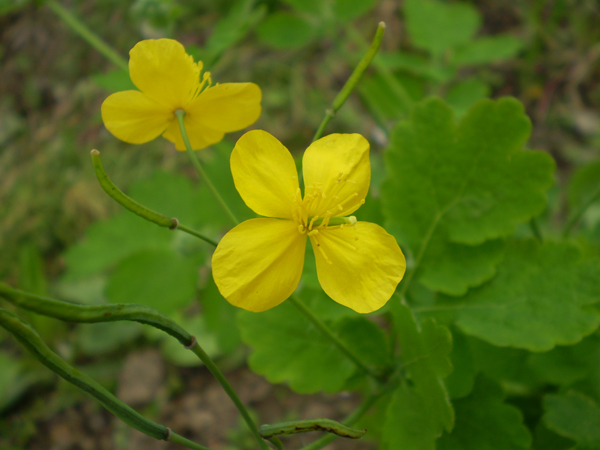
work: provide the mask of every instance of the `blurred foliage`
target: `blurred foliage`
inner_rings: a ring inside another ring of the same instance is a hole
[[[263,88],[263,114],[254,127],[267,130],[295,151],[303,150],[381,20],[388,25],[381,52],[328,132],[360,132],[372,142],[373,189],[358,218],[384,224],[399,241],[412,264],[421,264],[407,295],[415,314],[401,304],[364,319],[332,302],[320,291],[313,259],[308,254],[300,293],[313,310],[373,365],[386,367],[392,337],[373,324],[390,316],[400,325],[401,341],[413,341],[411,360],[420,361],[402,369],[408,380],[376,405],[369,434],[384,439],[391,450],[409,442],[416,448],[571,449],[597,449],[600,411],[600,339],[598,333],[598,258],[600,246],[600,7],[596,1],[461,2],[434,0],[238,0],[186,2],[179,0],[74,0],[63,4],[123,55],[141,38],[175,37],[210,70],[214,81],[255,81]],[[273,382],[286,382],[297,392],[337,391],[361,384],[354,367],[285,303],[261,316],[237,311],[221,298],[209,274],[208,261],[212,249],[189,236],[156,227],[114,205],[97,184],[89,159],[90,148],[100,149],[109,176],[135,200],[215,237],[228,227],[204,186],[198,186],[184,156],[162,140],[136,147],[116,141],[102,126],[98,106],[109,93],[133,87],[127,74],[115,68],[68,29],[40,2],[0,0],[0,278],[29,291],[84,303],[129,301],[148,304],[173,317],[194,333],[212,356],[229,357],[244,343],[252,348],[249,366]],[[117,370],[102,358],[117,358],[142,342],[156,342],[170,362],[184,367],[198,362],[157,332],[119,324],[69,326],[28,314],[36,329],[69,361],[99,359],[94,373],[111,385]],[[15,348],[0,329],[0,411],[9,411],[31,387],[52,384],[53,376]],[[200,155],[240,219],[252,216],[235,191],[227,162],[236,135]],[[36,403],[30,400],[31,419],[15,431],[0,423],[0,448],[6,436],[16,436],[10,445],[25,446],[34,429]],[[591,201],[570,242],[555,242],[566,220]],[[528,222],[535,216],[547,242],[533,241]],[[529,147],[549,152],[557,162],[556,184],[549,192],[554,166],[545,153],[528,151]],[[75,394],[49,409],[56,411],[82,399]],[[420,247],[432,219],[438,218],[425,249]],[[515,101],[480,101],[507,95],[518,97],[526,111]],[[478,177],[462,183],[477,161]],[[447,204],[462,205],[445,216]],[[528,299],[519,303],[508,302],[515,295]],[[486,149],[480,160],[474,149]],[[423,100],[433,94],[444,100]]]

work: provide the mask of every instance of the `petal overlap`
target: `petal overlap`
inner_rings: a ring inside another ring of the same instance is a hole
[[[382,307],[390,298],[405,273],[406,261],[395,239],[380,226],[366,222],[358,222],[354,227],[334,228],[324,230],[311,238],[316,260],[318,279],[324,291],[335,301],[360,313],[369,313]]]
[[[253,312],[258,312],[273,308],[288,298],[298,286],[302,271],[306,246],[306,236],[299,234],[293,221],[285,220],[261,218],[247,220],[234,228],[223,237],[212,257],[213,276],[220,292],[228,301],[234,305]]]

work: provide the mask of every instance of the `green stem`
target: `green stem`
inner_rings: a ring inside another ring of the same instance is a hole
[[[120,321],[133,321],[152,326],[161,330],[176,338],[182,344],[195,353],[213,374],[236,406],[263,449],[268,449],[258,432],[257,426],[253,421],[237,395],[222,373],[198,343],[194,337],[172,320],[153,309],[142,305],[126,304],[100,305],[81,305],[69,303],[33,294],[13,288],[0,281],[0,296],[19,307],[36,313],[69,322],[88,323],[94,323]]]
[[[83,390],[100,402],[104,407],[121,420],[133,428],[149,436],[159,440],[167,440],[173,437],[173,433],[166,427],[148,420],[120,400],[93,379],[69,365],[53,352],[43,341],[35,330],[28,324],[24,322],[14,313],[0,309],[0,326],[7,330],[17,340],[37,359],[43,364],[62,378]],[[177,442],[194,450],[209,450],[208,448],[195,444],[188,446],[192,441],[181,440]]]
[[[185,111],[182,109],[177,109],[175,113],[187,152],[195,168],[203,182],[205,182],[212,194],[220,205],[223,210],[236,225],[240,222],[233,213],[219,193],[202,167],[199,160],[192,147],[188,137],[184,122]]]
[[[321,137],[326,126],[333,118],[337,112],[343,105],[356,86],[365,71],[370,64],[377,52],[380,46],[385,28],[385,23],[380,21],[374,38],[369,49],[358,64],[345,84],[334,100],[331,109],[327,109],[325,116],[313,138],[313,142],[317,140]]]
[[[385,80],[388,85],[396,95],[402,104],[403,108],[408,112],[412,108],[413,100],[406,90],[394,75],[381,58],[375,57],[373,60],[373,66],[380,76]],[[367,45],[362,35],[350,24],[346,29],[346,31],[354,43],[362,49],[366,49]]]
[[[338,436],[353,439],[361,439],[366,433],[365,429],[360,430],[352,428],[330,419],[312,419],[310,420],[303,420],[293,421],[275,424],[265,424],[260,427],[260,434],[266,439],[270,439],[277,435],[289,435],[308,432],[318,431],[322,431],[334,434]]]
[[[154,309],[146,306],[131,304],[92,305],[81,305],[57,300],[19,290],[0,282],[0,296],[18,307],[39,314],[68,322],[87,323],[94,323],[120,321],[133,321],[152,326],[163,331],[177,339],[182,345],[187,346],[193,344],[194,340],[192,336],[175,322]]]
[[[370,395],[364,400],[360,407],[347,417],[343,422],[345,426],[351,426],[359,420],[375,403],[388,389],[383,389]],[[336,439],[337,435],[330,434],[321,438],[302,448],[301,450],[318,450],[324,447]]]
[[[318,318],[301,300],[294,295],[292,295],[288,300],[303,314],[328,338],[335,344],[338,349],[354,362],[356,366],[379,383],[383,383],[384,380],[357,357],[339,337],[334,334],[329,327]]]
[[[45,4],[71,28],[76,33],[90,44],[94,48],[120,68],[127,72],[129,71],[127,60],[125,59],[112,48],[108,45],[97,35],[93,32],[82,22],[70,12],[54,0],[46,0]]]
[[[123,193],[110,179],[105,172],[100,157],[100,151],[93,149],[91,153],[92,160],[97,178],[102,188],[109,196],[130,211],[141,217],[162,227],[170,228],[171,230],[178,229],[199,238],[212,245],[217,246],[216,242],[197,231],[180,223],[176,218],[170,218],[164,215],[154,211],[138,203]]]
[[[261,449],[265,450],[269,450],[269,447],[260,435],[257,425],[254,422],[244,405],[239,398],[236,393],[220,370],[212,360],[200,346],[196,343],[189,347],[188,348],[198,356],[218,381],[226,392],[237,408],[257,441]]]
[[[170,441],[184,446],[194,450],[211,450],[190,440],[171,431],[166,441]]]
[[[579,221],[585,212],[591,204],[600,199],[600,185],[595,189],[585,202],[583,202],[579,208],[571,217],[567,223],[563,232],[563,238],[567,238],[570,234],[572,230]]]

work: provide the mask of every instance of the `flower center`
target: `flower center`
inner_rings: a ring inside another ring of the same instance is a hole
[[[204,72],[201,79],[200,76],[202,71],[203,65],[201,61],[197,62],[199,63],[194,63],[194,69],[196,80],[189,94],[187,99],[186,106],[196,99],[201,92],[212,85],[211,72]]]
[[[299,187],[296,193],[293,208],[293,219],[298,225],[298,232],[312,237],[316,246],[327,262],[332,263],[320,245],[319,232],[326,228],[343,228],[347,225],[353,226],[358,222],[355,216],[342,217],[337,215],[344,211],[364,203],[364,199],[359,199],[359,194],[355,191],[348,194],[340,195],[343,187],[349,183],[356,184],[353,180],[348,180],[341,171],[336,178],[329,182],[327,186],[323,186],[319,183],[311,185],[305,189],[306,193],[303,199]],[[321,215],[309,216],[309,211],[324,211]]]

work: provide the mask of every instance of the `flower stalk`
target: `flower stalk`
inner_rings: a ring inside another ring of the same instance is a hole
[[[204,241],[214,246],[218,245],[215,241],[207,237],[195,230],[179,223],[177,219],[168,217],[152,210],[140,204],[123,193],[110,179],[104,170],[100,157],[100,151],[93,149],[91,153],[92,160],[97,178],[104,191],[113,199],[130,211],[143,218],[160,226],[173,230],[177,229],[199,238]]]
[[[380,46],[385,28],[385,22],[380,22],[373,40],[370,47],[364,56],[358,64],[343,87],[334,100],[330,109],[327,110],[324,118],[314,136],[312,140],[313,142],[319,139],[323,134],[325,128],[345,102],[358,83],[363,74],[368,67],[375,56]]]
[[[74,15],[57,2],[54,0],[46,0],[44,3],[74,31],[94,48],[112,62],[124,71],[128,72],[128,63],[123,57],[107,44],[97,35],[93,32],[82,22]]]
[[[183,141],[187,152],[195,168],[203,182],[205,182],[212,194],[228,217],[230,218],[233,223],[237,225],[239,221],[224,200],[201,165],[197,156],[192,148],[184,123],[185,111],[182,109],[177,109],[174,114],[177,118]]]
[[[23,321],[15,314],[0,308],[0,327],[4,328],[30,352],[39,361],[63,379],[85,391],[101,403],[104,407],[121,420],[133,428],[145,434],[158,440],[168,440],[179,443],[193,450],[211,450],[207,448],[188,440],[178,435],[165,426],[148,420],[116,397],[93,379],[69,365],[50,349],[31,326]]]

